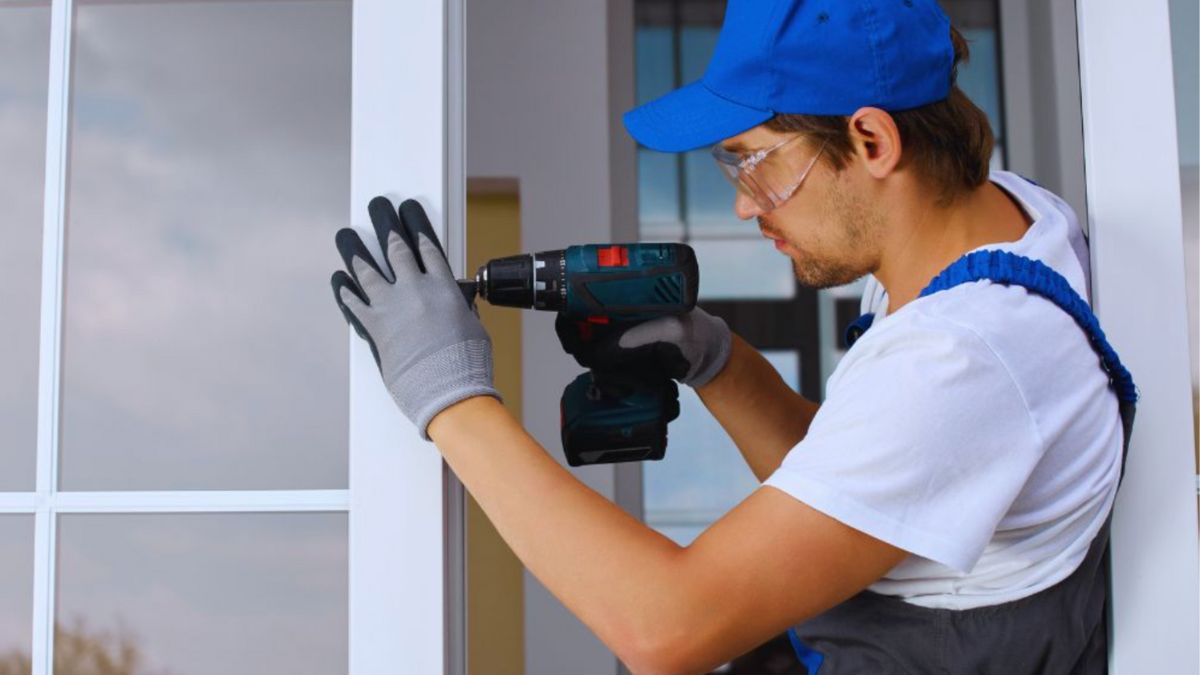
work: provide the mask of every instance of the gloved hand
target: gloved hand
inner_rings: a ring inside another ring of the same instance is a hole
[[[682,315],[661,317],[636,324],[591,324],[570,319],[561,312],[556,321],[556,331],[565,351],[575,357],[578,363],[586,368],[600,370],[627,368],[650,370],[658,369],[683,384],[698,388],[711,381],[727,363],[731,353],[732,335],[725,321],[697,307]]]
[[[440,244],[422,207],[414,200],[405,200],[396,212],[388,198],[376,197],[369,204],[369,213],[386,261],[380,267],[354,229],[344,228],[337,232],[334,240],[350,274],[338,269],[330,279],[335,299],[346,320],[369,345],[386,386],[403,413],[412,421],[426,441],[428,423],[445,408],[468,397],[488,395],[500,398],[493,385],[491,342],[479,319],[461,293]]]

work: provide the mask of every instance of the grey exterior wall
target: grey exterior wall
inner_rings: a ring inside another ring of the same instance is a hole
[[[467,172],[469,177],[515,177],[519,182],[523,251],[561,248],[573,244],[637,239],[635,144],[620,127],[619,114],[633,103],[633,0],[467,0]],[[530,675],[613,675],[618,669],[616,658],[527,571],[525,594],[525,640],[526,672]],[[553,329],[553,314],[527,311],[523,318],[524,426],[562,463],[558,403],[562,388],[582,370],[561,350]],[[604,466],[572,471],[586,484],[609,498],[619,495],[637,502],[635,467]]]

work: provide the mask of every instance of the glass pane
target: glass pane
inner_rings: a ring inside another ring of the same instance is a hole
[[[683,25],[680,30],[680,53],[681,85],[700,79],[715,49],[721,26],[715,25]]]
[[[643,463],[645,516],[647,524],[682,545],[690,544],[700,533],[755,490],[759,484],[732,441],[690,387],[680,387],[680,417],[669,425],[668,450],[663,460]],[[799,379],[799,354],[794,351],[763,352],[790,387],[797,390]]]
[[[790,259],[775,249],[770,241],[760,238],[751,239],[693,240],[688,243],[696,250],[698,264],[701,271],[699,293],[700,299],[784,299],[793,297],[795,293],[795,279]]]
[[[675,155],[638,148],[638,180],[639,218],[643,228],[652,227],[654,223],[676,223],[680,221],[677,178],[678,166]]]
[[[707,148],[687,152],[684,157],[686,211],[689,229],[694,232],[700,232],[713,227],[735,225],[739,222],[733,214],[735,190],[720,174]],[[701,78],[715,48],[720,26],[702,25],[685,25],[680,30],[681,72],[682,84]]]
[[[998,5],[994,0],[942,0],[941,4],[953,24],[969,43],[970,59],[958,66],[957,83],[966,95],[986,113],[993,131],[995,142],[991,163],[992,170],[1004,169],[1007,165],[1007,144],[1001,87]]]
[[[999,78],[998,46],[995,28],[980,28],[976,29],[964,28],[961,32],[970,45],[970,60],[959,67],[957,81],[963,92],[980,108],[986,113],[997,141],[1003,143],[1003,124]]]
[[[651,222],[671,223],[680,221],[677,178],[678,166],[674,154],[661,153],[638,147],[639,217],[643,224]],[[636,98],[639,105],[665,94],[675,88],[674,56],[671,28],[662,26],[638,26],[635,33],[636,83]]]
[[[0,490],[33,490],[36,452],[43,197],[49,42],[49,2],[0,4],[0,116],[0,226],[0,316],[4,316],[0,355]]]
[[[31,515],[0,515],[0,675],[25,675],[31,672],[33,559],[34,520]]]
[[[348,386],[347,328],[331,299],[328,278],[338,262],[332,234],[348,220],[351,8],[349,0],[253,2],[104,2],[80,0],[76,4],[64,332],[62,419],[62,488],[71,490],[333,488],[347,486]]]
[[[755,235],[757,226],[753,219],[746,221],[739,220],[734,213],[736,190],[721,174],[708,148],[687,152],[684,157],[686,206],[689,229],[694,232],[710,232],[742,226]]]
[[[657,26],[638,26],[635,33],[636,81],[635,85],[637,104],[640,105],[665,94],[675,88],[672,32],[669,27]]]
[[[313,673],[348,673],[348,575],[347,516],[343,513],[238,514],[65,515],[59,518],[58,535],[56,673],[85,673],[80,665],[103,654],[122,664],[122,668],[104,672],[246,675]]]

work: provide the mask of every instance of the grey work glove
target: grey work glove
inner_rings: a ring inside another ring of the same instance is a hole
[[[493,386],[491,342],[484,328],[459,289],[440,244],[422,207],[414,200],[405,200],[396,212],[388,198],[376,197],[369,203],[369,212],[385,261],[381,268],[354,229],[344,228],[337,232],[334,240],[350,274],[338,269],[331,278],[335,299],[346,320],[369,345],[388,390],[405,416],[413,422],[424,440],[428,440],[427,424],[442,410],[471,396],[486,395],[501,398]]]
[[[647,371],[658,370],[684,384],[694,387],[700,387],[710,382],[725,366],[731,354],[732,334],[725,321],[697,307],[685,314],[662,317],[635,324],[596,324],[571,319],[560,313],[556,323],[556,331],[565,350],[584,367],[597,370],[628,369]]]

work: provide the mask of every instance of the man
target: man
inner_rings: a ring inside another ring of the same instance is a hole
[[[692,387],[728,432],[763,486],[686,547],[679,547],[573,479],[501,406],[491,381],[491,343],[459,292],[425,214],[415,202],[372,201],[371,213],[386,260],[378,264],[352,229],[336,237],[350,273],[334,273],[334,292],[346,318],[370,344],[385,381],[403,412],[431,439],[525,565],[636,673],[704,673],[793,626],[796,652],[810,672],[1101,672],[1105,667],[1103,555],[1109,514],[1121,470],[1123,427],[1108,370],[1127,400],[1133,385],[1089,317],[1086,245],[1072,211],[1056,196],[1010,173],[988,171],[993,136],[983,114],[953,84],[955,67],[967,48],[933,0],[732,0],[705,78],[626,114],[626,128],[648,148],[676,152],[713,144],[718,166],[739,188],[734,208],[790,258],[800,283],[821,288],[872,275],[864,305],[874,319],[831,376],[822,406],[792,392],[763,357],[703,310],[637,325],[593,353],[575,354],[583,362],[658,357]]]

